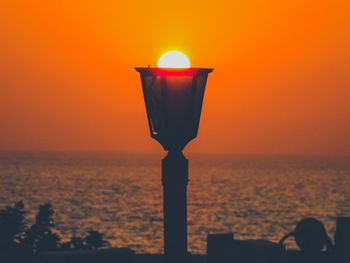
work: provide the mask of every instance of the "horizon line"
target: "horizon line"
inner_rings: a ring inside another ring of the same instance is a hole
[[[105,150],[56,150],[22,149],[0,149],[0,153],[66,153],[87,154],[91,153],[98,154],[161,154],[166,155],[168,151],[127,151]],[[330,154],[322,153],[259,153],[237,152],[206,152],[192,151],[190,152],[185,150],[183,154],[196,155],[226,155],[249,156],[284,156],[289,157],[287,156],[294,157],[349,157],[350,159],[350,154],[340,154],[328,153]]]

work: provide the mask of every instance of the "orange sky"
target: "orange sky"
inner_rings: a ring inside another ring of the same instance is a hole
[[[325,154],[350,155],[350,0],[310,1],[289,0],[253,1],[65,1],[2,1],[0,10],[0,150],[64,150],[87,151],[162,151],[161,146],[150,138],[139,76],[133,66],[155,66],[159,57],[166,51],[175,49],[186,53],[194,67],[214,67],[215,71],[209,75],[198,138],[187,147],[188,152],[216,152],[281,154]]]

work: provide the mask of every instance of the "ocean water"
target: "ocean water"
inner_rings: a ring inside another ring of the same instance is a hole
[[[329,234],[333,239],[336,218],[342,216],[350,216],[350,157],[315,157],[222,155],[188,154],[186,157],[190,160],[188,194],[188,234],[189,250],[194,253],[205,253],[207,234],[233,232],[236,239],[254,239],[261,238],[277,242],[285,234],[293,230],[297,221],[305,217],[315,217],[324,223]],[[102,231],[113,246],[133,248],[136,252],[161,253],[163,248],[162,197],[161,172],[160,164],[164,154],[73,153],[0,152],[0,208],[13,204],[22,199],[29,213],[28,218],[33,222],[38,206],[47,202],[54,206],[56,228],[63,239],[67,239],[72,233],[79,234],[91,229]],[[286,244],[293,248],[293,239]]]

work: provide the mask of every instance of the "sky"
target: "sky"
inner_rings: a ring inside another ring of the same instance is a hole
[[[184,51],[194,67],[216,68],[208,77],[198,137],[186,147],[186,152],[262,154],[350,155],[350,1],[331,0],[210,1],[87,1],[35,1],[14,1],[0,2],[0,150],[152,152],[159,152],[163,150],[156,140],[150,139],[139,74],[134,70],[134,66],[156,66],[160,56],[168,50]]]

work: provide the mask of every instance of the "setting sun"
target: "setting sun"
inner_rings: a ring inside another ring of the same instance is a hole
[[[167,52],[161,56],[158,62],[158,67],[163,68],[189,68],[190,66],[190,62],[186,55],[178,51],[169,51]]]

